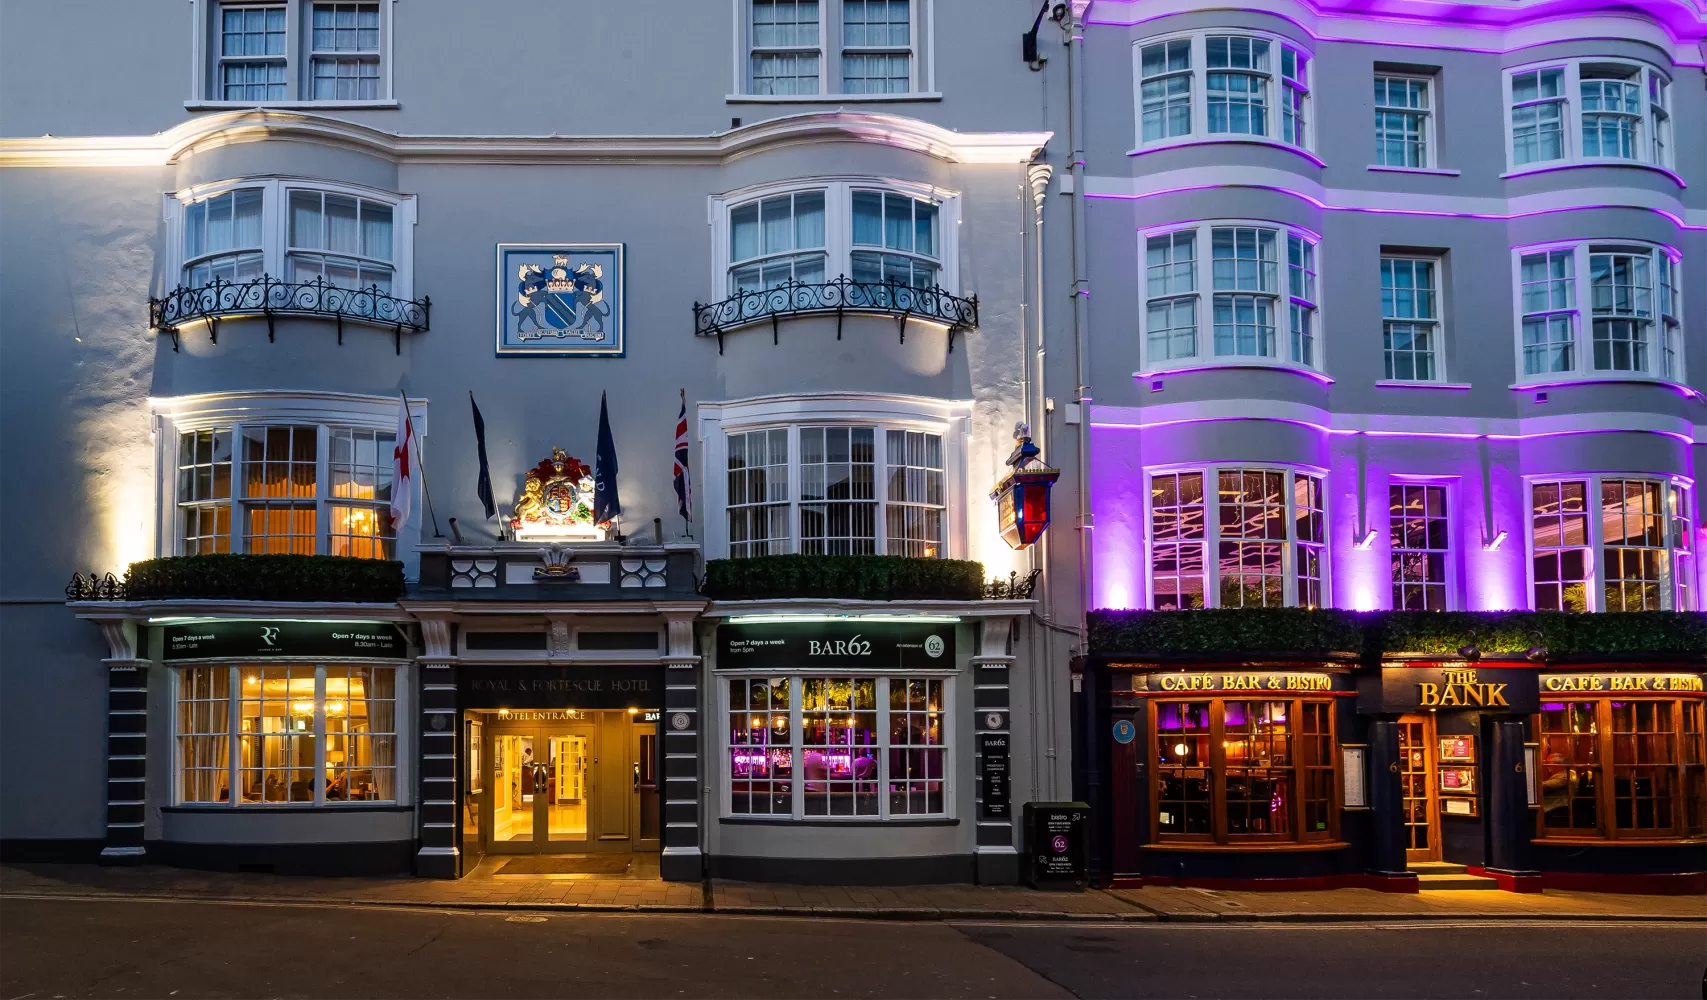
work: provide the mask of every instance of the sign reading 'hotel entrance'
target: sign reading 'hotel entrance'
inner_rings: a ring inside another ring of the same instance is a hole
[[[865,667],[887,669],[952,669],[955,665],[955,627],[953,623],[831,621],[722,625],[717,628],[718,669],[793,669],[817,667]]]
[[[223,658],[406,658],[406,642],[398,626],[389,623],[369,622],[321,622],[278,620],[229,620],[164,626],[163,631],[163,660]]]

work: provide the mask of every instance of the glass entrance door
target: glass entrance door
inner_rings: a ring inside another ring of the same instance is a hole
[[[1435,791],[1435,763],[1433,751],[1433,719],[1425,716],[1404,716],[1399,721],[1402,804],[1407,861],[1437,861],[1441,858]]]
[[[596,822],[591,764],[595,731],[590,725],[519,730],[496,730],[490,735],[487,787],[491,813],[488,849],[502,854],[577,850],[587,842]]]

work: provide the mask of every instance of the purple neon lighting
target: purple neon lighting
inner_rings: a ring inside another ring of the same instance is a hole
[[[1668,168],[1660,165],[1633,160],[1611,159],[1598,159],[1588,161],[1553,164],[1501,174],[1501,179],[1508,180],[1566,170],[1600,167],[1633,167],[1657,172],[1666,175],[1682,189],[1689,187],[1681,176]]]
[[[1602,0],[1556,0],[1546,12],[1468,4],[1452,4],[1451,9],[1457,13],[1442,13],[1445,4],[1431,2],[1397,3],[1318,4],[1300,0],[1298,5],[1317,18],[1414,27],[1434,25],[1496,31],[1607,15],[1608,5]],[[1547,42],[1531,42],[1507,48],[1485,48],[1420,41],[1384,43],[1361,37],[1330,34],[1278,10],[1258,11],[1294,25],[1315,40],[1364,44],[1402,44],[1408,47],[1443,49],[1490,54],[1508,54]],[[1698,43],[1707,37],[1698,16],[1680,4],[1642,4],[1644,10],[1675,44]],[[1132,27],[1189,12],[1176,11],[1127,19],[1085,18],[1085,25]],[[1099,6],[1107,7],[1123,2],[1130,4],[1136,0],[1100,0]],[[1676,60],[1674,65],[1700,67],[1704,63]],[[1376,10],[1377,5],[1400,9]]]
[[[1707,402],[1707,396],[1689,386],[1669,380],[1656,378],[1615,378],[1587,376],[1576,378],[1568,378],[1536,382],[1526,382],[1509,386],[1510,390],[1520,392],[1533,390],[1595,384],[1645,384],[1665,387],[1674,391],[1688,399],[1698,399]]]
[[[1670,437],[1688,444],[1694,444],[1694,437],[1683,432],[1650,428],[1587,428],[1541,431],[1523,434],[1340,428],[1331,428],[1315,422],[1294,418],[1271,416],[1232,416],[1185,417],[1142,424],[1089,422],[1094,430],[1128,430],[1145,431],[1186,424],[1237,421],[1265,421],[1289,424],[1329,435],[1454,440],[1522,441],[1550,437],[1597,434],[1654,434]]]
[[[1332,205],[1308,194],[1273,185],[1247,183],[1235,185],[1212,184],[1186,185],[1137,194],[1125,194],[1085,192],[1084,197],[1088,199],[1139,201],[1168,195],[1220,189],[1232,186],[1269,191],[1294,197],[1324,211],[1427,217],[1459,218],[1488,221],[1512,221],[1517,219],[1606,208],[1625,209],[1657,214],[1669,220],[1679,229],[1689,231],[1707,231],[1707,225],[1688,224],[1683,218],[1667,210],[1644,206],[1620,205],[1580,205],[1516,213],[1474,213],[1409,209],[1395,209]]]
[[[1309,378],[1326,385],[1331,385],[1336,382],[1333,378],[1319,371],[1290,364],[1280,363],[1269,364],[1257,362],[1230,361],[1225,363],[1200,365],[1136,372],[1132,374],[1135,379],[1145,379],[1197,372],[1234,369],[1245,370],[1273,370],[1285,372]]]

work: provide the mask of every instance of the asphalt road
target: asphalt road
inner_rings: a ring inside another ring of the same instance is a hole
[[[959,924],[667,915],[536,914],[215,903],[6,899],[0,902],[0,999],[67,997],[1386,997],[1689,998],[1700,996],[1707,928],[1699,924],[1266,925]]]

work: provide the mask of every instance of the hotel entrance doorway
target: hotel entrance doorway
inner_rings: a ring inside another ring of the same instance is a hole
[[[486,711],[469,730],[471,742],[479,742],[477,787],[477,800],[471,804],[479,813],[480,850],[496,854],[571,854],[659,850],[657,713],[620,710]]]

